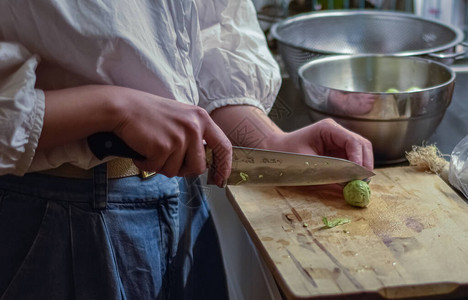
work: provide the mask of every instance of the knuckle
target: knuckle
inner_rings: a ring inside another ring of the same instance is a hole
[[[172,143],[168,142],[163,143],[159,142],[156,146],[155,145],[153,149],[155,149],[154,153],[159,156],[166,155],[164,156],[169,156],[173,151],[174,148]]]
[[[327,118],[320,120],[317,124],[321,129],[329,131],[339,129],[345,129],[340,125],[336,122],[336,121],[331,118]]]
[[[196,106],[194,106],[191,110],[191,114],[190,112],[191,117],[190,120],[198,122],[206,120],[209,116],[206,110],[200,107]]]
[[[337,122],[331,118],[326,118],[321,121],[325,124],[332,125],[337,125]]]
[[[194,134],[200,132],[200,121],[196,118],[187,118],[184,123],[185,129],[189,134]]]
[[[184,126],[188,133],[193,134],[199,134],[201,131],[202,126],[207,123],[210,119],[209,115],[208,115],[207,111],[202,108],[196,106],[192,108],[191,112],[188,117],[184,119]]]
[[[204,109],[200,107],[196,106],[195,105],[194,110],[195,114],[201,119],[205,119],[210,118],[208,112]]]

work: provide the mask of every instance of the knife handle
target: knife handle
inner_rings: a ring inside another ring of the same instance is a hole
[[[111,132],[100,132],[87,137],[88,145],[91,151],[97,158],[101,160],[108,156],[114,156],[130,158],[144,161],[145,157],[134,150],[130,147],[121,139],[117,136]],[[207,184],[215,184],[214,176],[215,172],[213,162],[213,154],[211,149],[205,144],[206,165],[209,170],[207,177]]]
[[[92,152],[97,158],[101,160],[108,156],[114,156],[130,158],[144,161],[145,157],[131,148],[121,139],[112,132],[99,132],[87,137],[88,146]]]

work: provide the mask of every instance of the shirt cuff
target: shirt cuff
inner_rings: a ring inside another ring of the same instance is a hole
[[[30,115],[32,116],[30,131],[28,142],[25,146],[25,150],[22,156],[19,160],[14,173],[16,175],[24,175],[28,170],[33,160],[42,130],[43,125],[43,121],[45,110],[45,96],[43,90],[35,89],[30,92],[36,94],[31,97],[35,97],[36,101],[35,100],[34,112]]]
[[[205,108],[206,111],[211,114],[215,109],[226,106],[231,105],[247,105],[256,107],[263,111],[266,115],[268,113],[269,109],[267,109],[257,100],[250,98],[230,98],[226,99],[219,99],[214,101],[210,101],[210,102]]]

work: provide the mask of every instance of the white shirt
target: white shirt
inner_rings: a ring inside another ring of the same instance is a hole
[[[70,87],[88,84],[104,84],[125,86],[200,106],[210,112],[216,108],[232,104],[245,104],[257,106],[266,112],[270,110],[281,84],[279,69],[267,47],[264,35],[257,22],[254,7],[250,0],[103,0],[99,1],[83,0],[0,0],[0,174],[22,174],[56,167],[67,162],[83,168],[89,168],[101,162],[91,154],[84,139],[44,152],[36,152],[44,115],[44,90]]]

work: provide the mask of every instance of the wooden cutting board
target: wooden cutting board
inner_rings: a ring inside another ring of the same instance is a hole
[[[368,208],[354,208],[345,203],[342,194],[342,186],[284,187],[231,186],[227,189],[228,197],[233,205],[284,294],[289,299],[315,299],[332,297],[339,299],[398,299],[422,296],[437,299],[468,296],[468,204],[452,188],[436,175],[408,167],[376,169],[371,181],[372,201]],[[330,219],[345,217],[351,219],[350,223],[331,228],[325,229],[322,220],[324,216]]]

